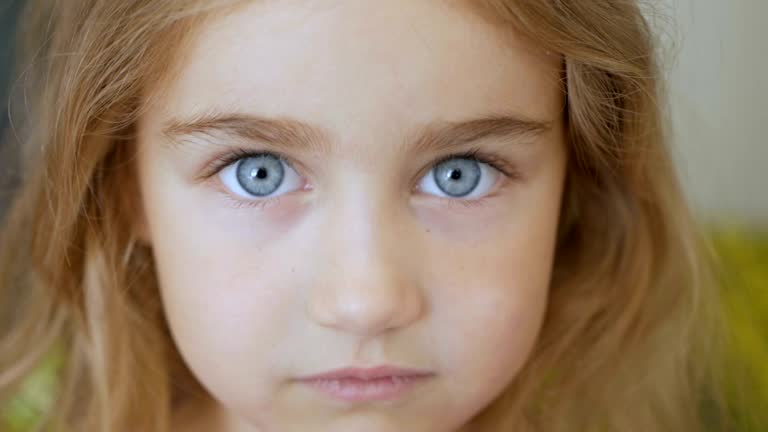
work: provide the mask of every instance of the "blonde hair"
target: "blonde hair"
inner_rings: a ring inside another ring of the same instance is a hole
[[[702,337],[715,328],[715,295],[707,278],[692,220],[676,177],[667,146],[663,91],[653,34],[637,1],[475,0],[478,11],[497,24],[508,26],[562,58],[570,157],[549,305],[540,340],[526,366],[505,392],[473,420],[474,431],[674,431],[699,429],[698,406],[704,375],[701,355],[709,355]],[[21,156],[24,176],[0,237],[0,332],[0,402],[11,397],[30,373],[54,351],[62,361],[53,405],[41,421],[53,431],[169,431],[172,410],[182,400],[204,393],[177,353],[163,315],[150,252],[135,243],[128,218],[136,210],[129,183],[135,125],[149,88],[174,74],[166,53],[177,52],[208,10],[176,0],[85,0],[66,2],[35,0],[29,5],[26,32],[39,37],[22,50],[33,55],[22,80],[32,92]]]

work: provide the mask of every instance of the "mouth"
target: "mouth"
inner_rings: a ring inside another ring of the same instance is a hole
[[[346,402],[392,401],[401,398],[415,388],[434,377],[434,373],[427,371],[411,369],[405,369],[388,366],[364,369],[360,368],[349,368],[339,369],[316,375],[301,378],[298,380],[327,397]]]

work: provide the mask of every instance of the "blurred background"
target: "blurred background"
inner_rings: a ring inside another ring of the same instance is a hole
[[[0,110],[3,114],[0,119],[0,128],[4,129],[7,124],[7,117],[6,113],[7,99],[8,92],[11,85],[11,75],[12,73],[15,24],[22,2],[15,0],[0,0],[0,95],[2,102],[0,105]]]
[[[768,58],[765,44],[768,40],[768,0],[660,0],[652,2],[657,11],[667,18],[658,19],[669,55],[666,71],[669,81],[671,111],[674,127],[674,150],[680,174],[688,195],[720,261],[719,275],[729,329],[729,361],[723,371],[726,379],[726,396],[730,405],[734,431],[768,431],[768,169],[768,139],[763,127],[768,125]]]
[[[658,27],[664,43],[663,56],[671,98],[671,115],[674,125],[674,153],[686,191],[713,249],[719,260],[718,273],[722,286],[723,304],[730,326],[728,345],[730,361],[723,372],[727,379],[726,394],[736,431],[768,431],[768,191],[768,140],[762,128],[768,124],[768,58],[765,44],[768,40],[768,0],[653,0],[647,2],[652,20]],[[0,132],[8,127],[7,103],[12,85],[13,34],[22,0],[0,0]],[[34,412],[28,407],[46,399],[45,390],[52,377],[44,370],[30,382],[22,399],[10,412],[10,422],[20,430]],[[5,206],[0,192],[0,215]]]
[[[768,18],[768,0],[661,0],[659,10],[673,16],[675,28],[664,31],[668,45],[676,44],[676,57],[668,66],[678,165],[690,196],[703,219],[714,222],[739,223],[765,228],[768,221],[768,174],[765,166],[768,162],[768,140],[762,128],[768,120],[768,59],[765,48],[768,32],[763,22]]]

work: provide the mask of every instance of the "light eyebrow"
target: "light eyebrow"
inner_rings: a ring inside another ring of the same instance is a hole
[[[272,146],[294,150],[305,149],[327,152],[330,141],[330,133],[319,127],[286,117],[272,118],[240,113],[212,113],[198,116],[188,120],[172,120],[166,124],[162,132],[173,143],[177,144],[181,142],[179,138],[184,136],[203,135],[213,135],[217,133],[221,133],[254,142],[263,142]]]
[[[332,134],[324,128],[291,118],[285,117],[274,118],[241,113],[215,113],[200,116],[187,120],[173,120],[167,123],[163,130],[164,135],[176,143],[180,143],[179,137],[201,134],[208,135],[222,133],[249,141],[260,142],[276,148],[294,151],[310,151],[327,153],[331,151]],[[545,121],[528,119],[515,114],[493,114],[464,121],[441,121],[430,123],[416,131],[404,144],[404,148],[416,152],[442,151],[466,145],[483,139],[494,138],[503,138],[513,140],[540,135],[550,129],[552,123]]]
[[[528,137],[533,138],[551,129],[551,122],[528,119],[518,115],[510,114],[494,114],[465,121],[430,123],[416,134],[413,146],[415,152],[429,151],[431,150],[440,151],[462,146],[485,139],[496,138],[504,138],[512,141]]]

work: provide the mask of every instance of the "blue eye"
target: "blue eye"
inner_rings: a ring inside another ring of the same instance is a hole
[[[451,159],[437,165],[432,171],[435,182],[443,192],[452,197],[460,197],[471,193],[478,184],[481,177],[481,170],[477,161],[466,159]]]
[[[228,164],[218,172],[221,183],[234,195],[249,201],[266,202],[257,198],[269,198],[301,189],[304,181],[291,165],[283,157],[269,153],[235,155]],[[418,186],[421,191],[439,196],[469,200],[481,198],[491,192],[498,181],[500,173],[510,177],[508,173],[497,167],[496,162],[488,162],[473,155],[459,155],[447,158],[435,164],[427,175],[423,177]]]
[[[418,186],[422,191],[452,198],[463,198],[470,199],[479,198],[489,193],[497,182],[500,172],[492,166],[474,159],[465,157],[454,157],[439,163],[432,168],[429,175],[425,176]]]
[[[277,190],[284,178],[284,169],[280,160],[272,155],[261,155],[263,156],[249,158],[240,160],[237,164],[236,171],[237,180],[240,186],[250,194],[256,196],[267,196]]]
[[[290,165],[282,159],[271,154],[265,153],[257,155],[245,157],[221,170],[219,174],[222,183],[234,194],[243,198],[264,198],[274,194],[279,191],[283,193],[298,189],[301,185],[301,178]]]

